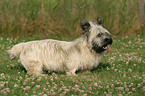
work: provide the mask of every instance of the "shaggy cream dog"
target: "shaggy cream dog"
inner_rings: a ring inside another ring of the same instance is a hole
[[[24,43],[21,43],[14,46],[9,50],[8,51],[9,55],[11,59],[15,58],[19,58],[22,64],[29,74],[32,74],[36,76],[42,75],[43,70],[55,71],[60,72],[65,72],[69,75],[73,74],[74,76],[76,71],[76,70],[89,71],[98,65],[103,55],[104,50],[109,50],[108,47],[109,44],[112,44],[112,37],[111,39],[110,34],[103,26],[96,24],[91,23],[93,22],[81,21],[80,24],[82,29],[83,35],[79,38],[71,42],[61,41],[49,39],[45,40],[36,41],[32,41]]]

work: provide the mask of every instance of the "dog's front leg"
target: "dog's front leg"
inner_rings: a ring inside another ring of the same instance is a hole
[[[68,75],[76,75],[75,71],[76,73],[76,69],[70,69],[72,70],[67,70],[66,73]]]
[[[64,67],[65,71],[67,75],[76,75],[76,73],[75,73],[77,69],[73,66],[72,65],[74,64],[65,64]]]

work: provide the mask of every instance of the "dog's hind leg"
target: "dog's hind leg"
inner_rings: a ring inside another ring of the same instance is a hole
[[[24,67],[27,71],[28,74],[31,74],[35,76],[43,76],[42,71],[43,73],[42,68],[43,70],[43,66],[40,62],[36,61],[28,61],[30,62],[25,63],[27,62],[21,62]]]

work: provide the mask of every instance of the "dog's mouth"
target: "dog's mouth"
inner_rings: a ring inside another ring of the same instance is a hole
[[[106,40],[105,38],[106,44],[103,45],[105,46],[101,47],[105,50],[107,50],[107,54],[109,54],[109,49],[108,45],[111,45],[113,41],[111,37],[110,39],[106,38]]]
[[[107,46],[102,47],[98,47],[94,46],[92,49],[97,53],[100,53],[106,50],[107,50],[107,54],[109,54],[109,47]]]
[[[100,47],[96,45],[92,47],[92,51],[93,49],[96,53],[100,53],[106,50],[107,50],[108,53],[109,51],[109,47],[107,45],[102,47]]]
[[[100,53],[105,51],[106,49],[108,55],[109,53],[109,46],[107,46],[112,44],[104,43],[103,46],[98,46],[97,44],[93,44],[92,51],[93,49],[96,53]]]

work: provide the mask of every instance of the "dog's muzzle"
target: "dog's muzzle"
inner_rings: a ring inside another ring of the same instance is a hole
[[[105,38],[104,40],[104,44],[103,42],[102,46],[97,46],[99,45],[95,42],[92,42],[93,48],[92,46],[92,51],[93,49],[96,53],[100,53],[106,50],[107,50],[107,53],[109,53],[109,49],[108,45],[111,45],[113,42],[112,38]]]

